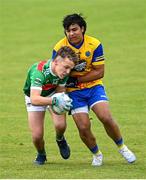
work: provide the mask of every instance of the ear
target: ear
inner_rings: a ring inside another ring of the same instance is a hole
[[[53,61],[56,66],[58,64],[58,60],[56,59],[53,60]]]
[[[81,30],[83,34],[85,30],[83,25],[81,29]]]

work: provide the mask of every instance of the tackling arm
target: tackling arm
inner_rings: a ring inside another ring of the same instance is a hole
[[[98,79],[103,78],[104,74],[104,64],[100,65],[98,65],[94,66],[96,65],[93,66],[91,71],[88,73],[82,76],[78,77],[69,77],[68,81],[67,82],[66,87],[73,88],[74,88],[78,86],[78,83],[90,82]]]
[[[92,66],[92,70],[88,73],[84,75],[77,78],[78,82],[81,83],[93,81],[104,77],[104,64],[100,65]]]
[[[66,92],[66,88],[63,86],[57,86],[56,91],[55,89],[56,93]]]

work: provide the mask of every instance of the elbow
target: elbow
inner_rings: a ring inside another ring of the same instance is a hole
[[[104,73],[102,73],[100,78],[103,78],[104,77]]]
[[[96,79],[100,79],[104,77],[104,68],[99,68],[101,69],[95,69],[94,72],[94,76]]]
[[[104,77],[104,72],[101,72],[98,76],[99,80],[100,79]]]

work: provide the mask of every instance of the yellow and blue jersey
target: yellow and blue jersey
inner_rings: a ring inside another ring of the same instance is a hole
[[[86,64],[84,69],[80,71],[76,71],[74,68],[71,72],[71,76],[76,77],[82,76],[86,74],[91,71],[93,65],[100,65],[104,64],[104,57],[103,50],[101,42],[97,39],[93,37],[85,35],[84,36],[84,40],[80,45],[76,46],[72,45],[68,40],[66,37],[59,41],[55,46],[53,50],[53,53],[52,58],[54,58],[56,54],[57,51],[63,46],[68,46],[74,50],[78,56],[79,57],[79,61],[83,62]],[[97,85],[102,84],[102,79],[98,79],[93,81],[83,83],[79,83],[79,84],[77,88],[67,88],[67,91],[70,92],[76,90],[93,87],[93,86]]]

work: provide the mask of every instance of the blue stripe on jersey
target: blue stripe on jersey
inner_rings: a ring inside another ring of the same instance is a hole
[[[103,49],[101,43],[95,50],[93,54],[92,62],[94,62],[98,61],[98,57],[103,56]]]
[[[57,53],[55,50],[53,50],[52,55],[52,59],[54,59]]]

